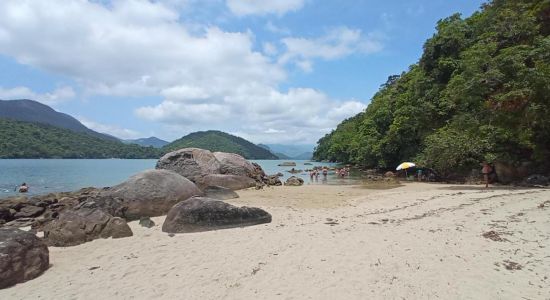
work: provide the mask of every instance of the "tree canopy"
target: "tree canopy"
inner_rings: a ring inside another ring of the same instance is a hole
[[[510,162],[531,161],[548,171],[549,164],[546,159],[550,154],[550,119],[547,115],[550,109],[550,0],[494,0],[482,6],[480,11],[465,19],[456,14],[438,22],[434,36],[425,42],[422,58],[402,74],[391,76],[374,97],[365,111],[343,122],[332,132],[319,140],[314,155],[314,159],[347,162],[373,167],[392,168],[404,161],[413,160],[444,173],[477,167],[480,162],[500,160]]]

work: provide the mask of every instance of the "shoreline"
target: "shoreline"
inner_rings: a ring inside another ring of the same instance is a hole
[[[85,299],[110,298],[169,298],[204,299],[220,298],[233,299],[312,299],[414,298],[543,298],[550,294],[550,258],[547,253],[550,246],[550,189],[538,189],[497,187],[486,190],[480,186],[413,183],[386,190],[365,189],[357,186],[307,185],[299,187],[276,187],[259,190],[250,189],[238,191],[240,198],[226,201],[235,205],[257,206],[271,212],[273,223],[248,227],[169,236],[159,230],[165,217],[152,218],[157,225],[150,229],[139,226],[137,222],[129,222],[135,236],[121,239],[101,239],[68,248],[49,248],[52,267],[38,278],[0,291],[0,298],[15,299],[59,297]],[[483,234],[494,231],[503,241],[494,241]]]

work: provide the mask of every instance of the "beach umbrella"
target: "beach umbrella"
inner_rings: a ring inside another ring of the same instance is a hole
[[[417,166],[414,163],[410,162],[402,162],[396,169],[397,171],[401,170],[405,170],[406,178],[408,178],[408,176],[407,169],[410,168]]]
[[[400,164],[396,169],[397,170],[405,170],[409,168],[415,167],[416,165],[414,163],[410,162],[404,162]]]

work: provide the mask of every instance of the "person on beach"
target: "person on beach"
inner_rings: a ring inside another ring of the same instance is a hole
[[[485,188],[488,188],[489,182],[489,174],[493,171],[491,166],[486,162],[483,162],[483,164],[482,173],[484,178],[485,184]]]
[[[328,169],[325,167],[324,166],[322,173],[324,178],[325,177],[326,178],[328,174]]]
[[[28,188],[29,189],[26,183],[22,183],[18,190],[20,193],[24,193],[28,192]]]

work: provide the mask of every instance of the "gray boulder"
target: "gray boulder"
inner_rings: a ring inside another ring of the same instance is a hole
[[[77,245],[100,238],[122,238],[134,235],[124,219],[112,216],[101,209],[95,208],[79,208],[81,209],[65,211],[60,214],[58,219],[47,224],[44,228],[44,241],[50,246],[56,246],[60,247],[73,246]]]
[[[194,197],[177,204],[170,210],[162,227],[162,231],[169,233],[183,233],[196,232],[220,229],[238,227],[248,226],[271,222],[271,215],[262,209],[250,207],[237,207],[224,202],[208,198],[198,197]]]
[[[221,166],[220,163],[211,151],[195,148],[185,148],[168,153],[159,159],[156,165],[156,169],[162,169],[171,170],[195,182],[200,177],[209,174],[220,174],[220,170]]]
[[[222,200],[226,200],[230,199],[239,198],[239,195],[231,189],[219,186],[209,186],[204,189],[204,191],[205,197],[215,199]]]
[[[198,178],[196,182],[198,187],[203,190],[210,186],[219,186],[231,189],[232,190],[238,190],[257,186],[256,185],[256,181],[249,177],[234,175],[212,174]]]
[[[119,199],[125,208],[124,217],[129,220],[135,220],[144,217],[154,217],[166,214],[170,208],[178,202],[197,195],[202,195],[202,193],[193,182],[182,176],[172,171],[166,170],[147,170],[133,176],[126,181],[105,191],[104,196]]]
[[[288,186],[300,186],[304,184],[304,180],[301,178],[294,176],[292,176],[286,180],[285,185]]]
[[[37,277],[49,268],[49,252],[47,246],[35,234],[18,229],[12,228],[0,228],[0,289],[2,289]]]
[[[294,162],[283,162],[279,164],[277,165],[279,166],[296,166],[296,163]]]
[[[243,157],[237,154],[221,152],[213,152],[214,155],[220,164],[220,174],[227,174],[243,176],[254,178],[261,175],[260,170],[257,170],[256,166],[247,160]]]

